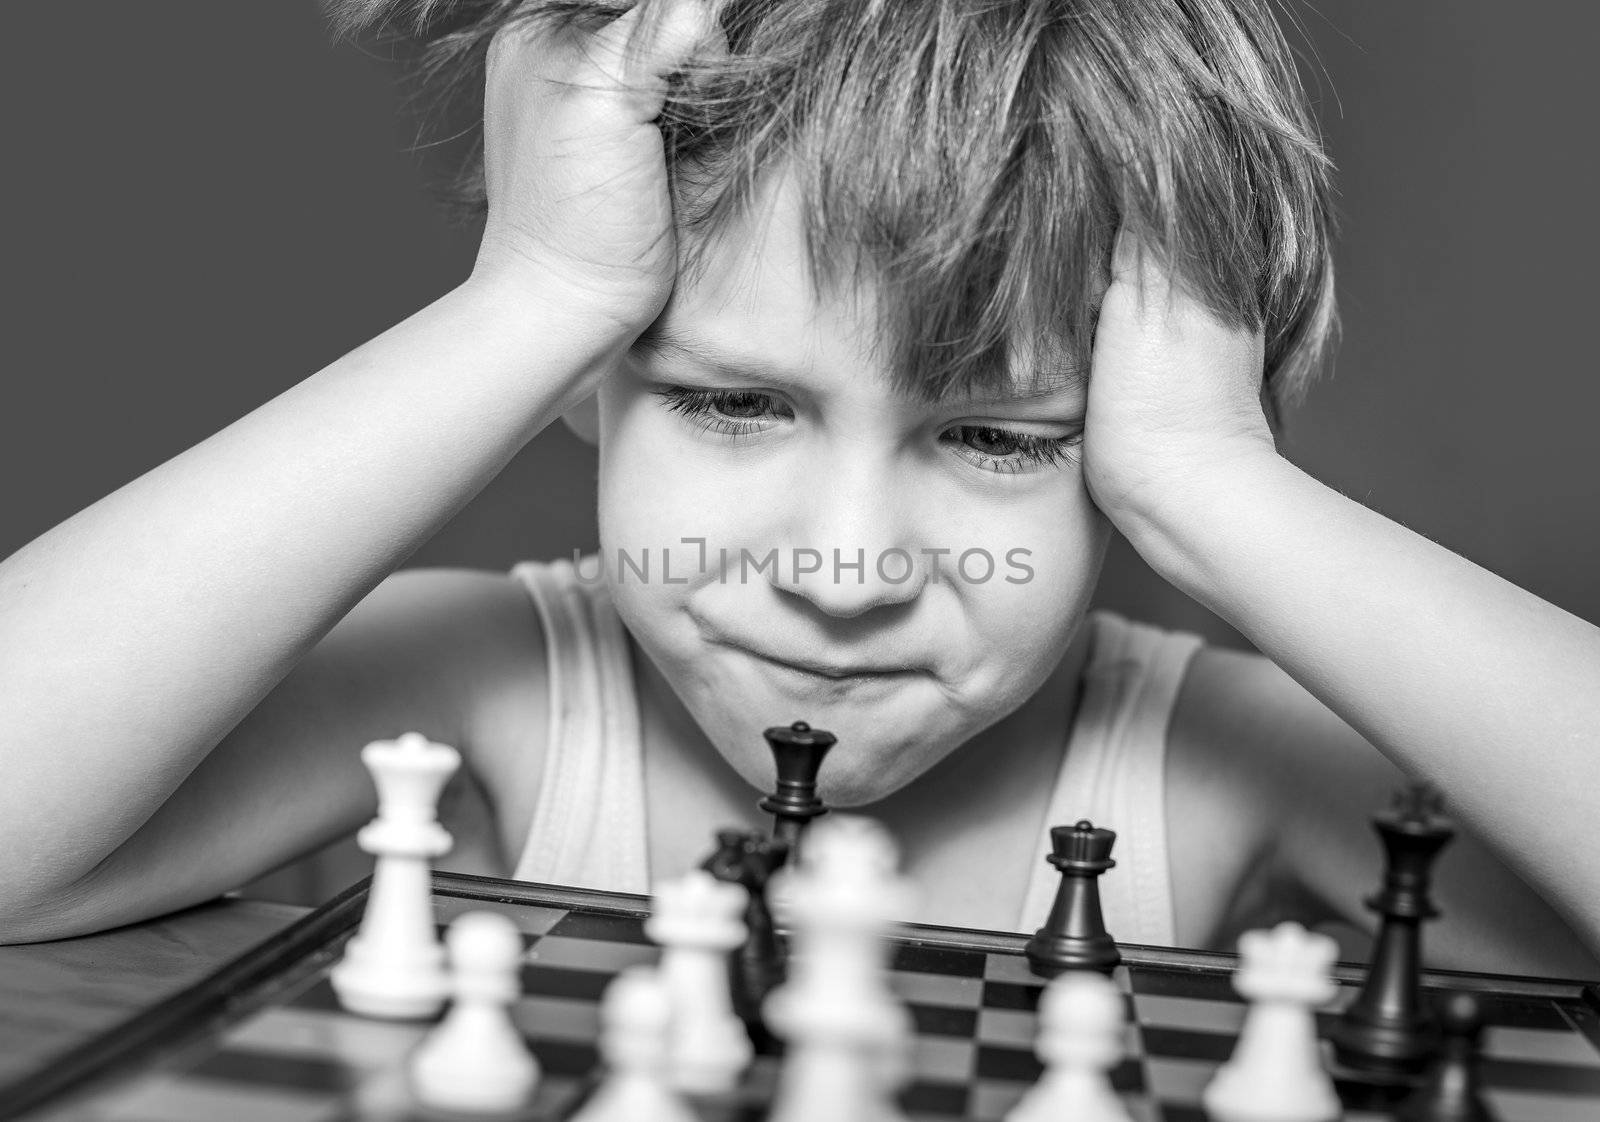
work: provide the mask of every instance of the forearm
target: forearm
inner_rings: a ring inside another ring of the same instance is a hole
[[[1574,856],[1600,852],[1600,688],[1600,630],[1323,486],[1277,456],[1252,456],[1231,463],[1124,529],[1165,577],[1220,615],[1407,772],[1439,785],[1455,810],[1510,865],[1567,914],[1593,946],[1600,943],[1600,862]]]
[[[31,821],[81,823],[75,838],[88,862],[128,836],[328,629],[483,486],[535,432],[567,406],[577,370],[597,361],[600,341],[502,290],[459,288],[209,439],[81,512],[0,565],[0,707],[7,733],[0,760],[7,776],[0,811],[10,837],[54,837],[61,831],[28,831]],[[13,853],[7,867],[27,869],[30,855]]]

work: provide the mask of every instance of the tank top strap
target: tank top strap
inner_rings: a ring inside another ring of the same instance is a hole
[[[600,562],[580,559],[581,570],[568,560],[522,563],[511,570],[528,591],[543,627],[547,669],[549,720],[531,829],[513,874],[517,879],[639,893],[648,892],[648,851],[640,722],[628,638],[603,580],[582,577]]]
[[[1106,611],[1090,616],[1091,640],[1078,711],[1052,794],[1038,849],[1040,858],[1031,875],[1019,930],[1031,931],[1044,921],[1060,883],[1060,874],[1041,858],[1050,852],[1049,827],[1086,820],[1118,832],[1113,855],[1118,865],[1100,879],[1101,901],[1108,929],[1119,942],[1172,946],[1176,937],[1165,809],[1165,763],[1168,727],[1190,658],[1203,645],[1199,637],[1134,623]]]

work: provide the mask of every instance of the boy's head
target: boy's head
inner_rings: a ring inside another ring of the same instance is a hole
[[[702,61],[678,81],[662,115],[689,263],[776,171],[795,174],[817,283],[870,280],[877,292],[880,347],[899,387],[931,397],[953,387],[993,384],[1005,377],[1009,353],[1047,341],[1058,363],[1086,364],[1114,237],[1123,228],[1161,256],[1170,272],[1228,322],[1265,328],[1267,389],[1276,401],[1292,399],[1320,365],[1334,336],[1329,168],[1291,56],[1267,0],[721,0],[720,13],[729,48],[727,57]],[[518,17],[571,22],[633,7],[631,0],[335,0],[347,27],[409,13],[434,35],[426,69],[433,79],[481,90],[482,50],[498,27]],[[481,157],[471,161],[462,180],[465,202],[482,207]]]
[[[681,704],[727,761],[755,787],[771,782],[760,728],[805,718],[841,736],[823,780],[829,802],[860,805],[887,795],[1035,698],[1067,658],[1092,593],[1110,528],[1089,499],[1077,457],[1094,323],[1118,229],[1132,231],[1225,320],[1264,327],[1271,385],[1291,392],[1315,366],[1332,330],[1326,169],[1283,40],[1261,3],[1234,0],[728,0],[722,15],[730,51],[678,82],[663,114],[685,260],[670,304],[599,393],[601,555],[619,613],[649,657],[644,685]],[[478,4],[440,50],[485,40],[519,5]],[[547,2],[538,10],[568,17],[594,5]]]

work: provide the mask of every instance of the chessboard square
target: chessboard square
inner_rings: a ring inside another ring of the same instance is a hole
[[[923,973],[895,972],[889,975],[889,987],[902,1000],[909,1003],[976,1009],[982,1000],[983,984],[980,978]]]
[[[986,958],[982,976],[986,981],[1011,983],[1041,987],[1049,980],[1034,973],[1028,960],[1022,955],[989,954]]]
[[[1195,970],[1184,970],[1134,964],[1130,969],[1131,990],[1137,998],[1149,995],[1183,997],[1212,1002],[1239,1003],[1243,1000],[1233,988],[1231,974],[1226,972],[1213,973]]]
[[[519,1032],[537,1048],[540,1041],[552,1040],[591,1043],[598,1039],[600,1025],[599,1004],[593,1001],[538,995],[524,998],[511,1006],[510,1015]]]
[[[169,1078],[144,1080],[120,1091],[112,1103],[78,1119],[100,1122],[217,1122],[223,1118],[229,1122],[335,1122],[342,1110],[337,1099],[284,1089]]]
[[[966,1115],[970,1096],[967,1083],[917,1081],[906,1088],[899,1097],[900,1104],[905,1111],[916,1114],[950,1118],[961,1118]]]
[[[441,927],[446,926],[456,918],[466,913],[490,911],[510,918],[525,939],[546,934],[561,920],[569,914],[568,909],[504,901],[441,895],[436,892],[433,899],[435,920]]]
[[[1043,1065],[1030,1048],[1016,1048],[990,1045],[980,1040],[973,1072],[981,1079],[1002,1080],[1031,1084],[1037,1081],[1043,1070]]]
[[[976,1122],[999,1122],[1027,1092],[1031,1085],[1012,1081],[978,1079],[971,1085],[968,1103],[968,1115]]]
[[[571,912],[566,915],[550,929],[549,935],[574,939],[651,945],[651,941],[644,932],[644,917],[603,913],[589,913]]]
[[[524,965],[519,973],[521,991],[526,996],[562,998],[598,1002],[615,974],[597,971]]]
[[[1232,1054],[1237,1039],[1236,1035],[1207,1032],[1153,1025],[1142,1025],[1140,1032],[1144,1051],[1148,1056],[1222,1063]]]
[[[290,1089],[328,1095],[345,1094],[357,1083],[359,1073],[346,1063],[312,1056],[250,1050],[222,1049],[207,1056],[187,1070],[188,1079],[204,1079],[233,1084]]]
[[[1144,1063],[1144,1075],[1149,1096],[1165,1105],[1198,1104],[1204,1088],[1214,1075],[1219,1065],[1211,1062],[1153,1056],[1147,1056]]]
[[[1487,1088],[1483,1095],[1495,1117],[1510,1122],[1591,1122],[1600,1116],[1600,1102],[1590,1099],[1574,1098],[1556,1094],[1542,1094],[1535,1092]]]
[[[1242,1003],[1220,1003],[1189,998],[1158,995],[1138,995],[1134,1000],[1139,1024],[1197,1031],[1237,1033],[1242,1026],[1248,1008]]]
[[[1552,1063],[1502,1059],[1491,1052],[1480,1060],[1480,1074],[1485,1087],[1529,1091],[1542,1091],[1560,1095],[1590,1096],[1592,1117],[1600,1118],[1600,1068]]]
[[[623,942],[590,941],[574,937],[552,934],[539,939],[528,951],[524,961],[534,966],[583,970],[613,974],[632,966],[654,964],[659,958],[661,949],[654,945]]]
[[[953,1036],[970,1040],[974,1033],[980,1011],[975,1009],[940,1006],[908,1005],[915,1031],[919,1036]]]
[[[985,975],[987,956],[984,952],[963,950],[909,943],[895,946],[890,966],[893,971],[954,976],[955,977],[979,978]]]
[[[1485,1032],[1483,1052],[1497,1059],[1558,1063],[1589,1067],[1600,1066],[1600,1054],[1586,1038],[1570,1030],[1555,1032],[1543,1030],[1512,1027],[1493,1027]]]
[[[915,1037],[912,1042],[911,1069],[915,1078],[927,1082],[960,1082],[964,1086],[974,1070],[977,1046],[972,1040],[943,1037]]]
[[[595,1044],[560,1040],[538,1040],[533,1042],[533,1050],[543,1070],[548,1073],[568,1077],[584,1077],[595,1071],[600,1063],[599,1053]]]
[[[998,982],[986,980],[983,985],[983,991],[981,1004],[983,1009],[1003,1009],[1036,1012],[1043,985],[1025,985],[1006,982]]]
[[[984,1044],[997,1045],[1007,1045],[1022,1049],[1032,1049],[1037,1033],[1038,1019],[1033,1013],[1008,1009],[986,1008],[980,1010],[977,1019],[976,1038]]]
[[[1491,1036],[1499,1026],[1550,1031],[1560,1031],[1569,1028],[1569,1023],[1555,1001],[1529,999],[1507,994],[1478,993],[1479,1012]],[[1424,990],[1424,999],[1433,1004],[1441,999],[1448,991],[1429,988]]]
[[[426,1023],[383,1021],[316,1009],[292,1007],[268,1007],[222,1036],[221,1043],[225,1048],[318,1056],[336,1055],[347,1064],[371,1068],[390,1063],[395,1056],[404,1054],[421,1041],[431,1029]]]

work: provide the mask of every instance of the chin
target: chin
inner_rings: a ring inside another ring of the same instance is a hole
[[[829,808],[866,808],[896,793],[932,768],[945,754],[935,737],[904,742],[904,725],[897,729],[903,739],[893,742],[867,728],[854,728],[842,721],[832,722],[825,712],[802,713],[788,719],[805,719],[816,727],[835,733],[839,741],[825,759],[818,776],[818,795]],[[736,722],[725,726],[712,739],[725,759],[752,788],[763,794],[769,793],[775,784],[774,763],[759,729],[748,729]]]

